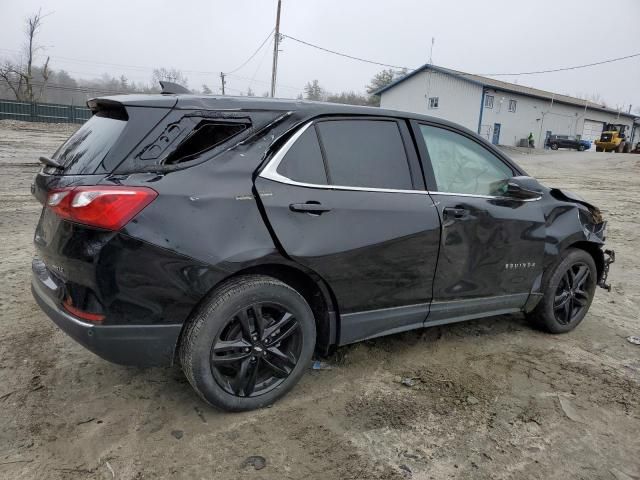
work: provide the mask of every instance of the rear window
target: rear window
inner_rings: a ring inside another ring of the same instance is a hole
[[[53,158],[64,167],[63,171],[65,175],[88,174],[93,173],[112,148],[122,133],[127,123],[126,113],[122,112],[115,113],[111,111],[97,112],[57,150]],[[50,173],[60,173],[60,170],[54,170]]]

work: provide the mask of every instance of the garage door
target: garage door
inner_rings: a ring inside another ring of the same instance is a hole
[[[600,138],[603,128],[603,122],[599,122],[590,120],[585,120],[584,124],[583,131],[581,138],[592,142],[592,149],[595,149],[594,141]]]

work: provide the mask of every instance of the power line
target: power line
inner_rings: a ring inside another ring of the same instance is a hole
[[[481,73],[477,74],[461,72],[457,72],[462,75],[497,76],[514,76],[553,73],[557,72],[574,70],[616,62],[640,56],[640,52],[624,56],[581,65],[542,70],[510,73]],[[310,47],[318,49],[326,52],[355,60],[377,65],[393,68],[413,70],[415,68],[387,64],[350,55],[325,48],[285,34],[280,35]],[[135,65],[112,63],[91,61],[56,55],[51,55],[52,60],[59,59],[77,63],[81,63],[93,65],[99,65],[112,66],[150,71],[153,71],[154,67]],[[207,75],[219,75],[219,72],[181,69],[184,73]],[[0,47],[0,51],[13,52],[15,53],[19,51]],[[232,73],[238,70],[248,62],[248,61],[237,69],[227,73]],[[263,43],[249,60],[258,52],[265,42]]]
[[[412,70],[411,68],[383,63],[354,56],[332,50],[298,39],[294,37],[285,34],[281,34],[282,37],[290,39],[294,41],[316,49],[329,53],[351,59],[371,64],[399,69],[403,69]]]
[[[246,80],[250,80],[253,82],[268,85],[270,84],[270,82],[261,80],[256,80],[253,78],[246,77],[233,74],[229,75],[231,76],[240,79]],[[298,91],[300,91],[304,90],[304,88],[288,85],[277,82],[277,87],[280,88],[286,88]]]
[[[58,61],[85,64],[87,65],[121,67],[121,68],[139,70],[148,72],[152,72],[155,68],[145,66],[102,62],[85,60],[62,56],[52,55],[51,60]],[[195,70],[187,70],[179,68],[179,70],[187,74],[192,74],[204,76],[219,76],[219,72]],[[270,82],[233,74],[240,67],[226,74],[240,79],[254,81],[254,82],[268,85]],[[66,69],[61,67],[60,70],[85,76],[99,76],[100,72],[92,73]],[[304,90],[299,87],[278,83],[278,88],[286,88],[298,91]],[[129,73],[127,76],[131,79],[139,81],[145,81],[140,77],[135,77]],[[1,48],[0,47],[0,51],[13,52],[19,52],[16,50]],[[244,91],[227,86],[226,89],[234,90],[238,92]],[[268,38],[270,39],[273,29]],[[261,49],[259,48],[257,52]]]
[[[250,62],[255,56],[263,47],[270,38],[274,31],[274,29],[272,29],[264,40],[248,59],[235,69],[228,72],[224,72],[225,74],[226,75],[234,73],[242,68]]]
[[[263,83],[260,81],[255,79],[258,73],[258,72],[262,66],[269,52],[269,48],[267,48],[260,59],[256,68],[255,69],[248,86],[248,89],[251,89],[252,85],[253,85],[254,81],[258,83]],[[271,42],[275,41],[274,40],[273,37],[269,43],[269,47],[271,46]],[[292,88],[294,87],[289,87]]]
[[[540,74],[551,73],[580,69],[599,65],[611,63],[640,56],[640,52],[629,55],[581,65],[534,71],[530,71],[513,73],[487,73],[477,74],[461,72],[456,72],[462,75],[495,76],[514,76]],[[388,67],[400,69],[414,70],[414,68],[398,66],[379,62],[350,55],[340,52],[328,49],[290,36],[282,33],[283,37],[288,38],[294,41],[319,50],[336,55],[367,63]]]
[[[538,74],[551,73],[563,71],[566,71],[584,68],[600,65],[619,61],[640,56],[640,53],[636,53],[629,55],[625,56],[586,64],[568,67],[565,67],[554,69],[535,71],[515,73],[493,73],[479,74],[477,75],[492,76],[510,76],[527,75]]]
[[[107,66],[146,71],[152,71],[158,67],[156,67],[137,65],[113,63],[88,60],[57,55],[44,55],[49,57],[53,60],[61,60],[66,62],[87,64],[88,65],[100,65]],[[190,70],[179,68],[182,73],[208,75],[219,75],[219,72],[212,71]],[[0,51],[13,52],[17,52],[19,51],[4,48],[0,48]]]

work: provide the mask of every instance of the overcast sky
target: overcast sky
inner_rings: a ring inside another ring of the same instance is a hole
[[[495,0],[437,1],[283,0],[280,32],[337,51],[390,64],[415,67],[428,62],[431,37],[436,37],[432,63],[472,73],[520,72],[583,64],[640,52],[640,1],[537,0],[533,1]],[[204,82],[217,92],[220,85],[219,71],[233,71],[253,53],[274,26],[276,0],[101,1],[75,0],[0,0],[0,57],[12,54],[22,46],[24,18],[40,8],[48,14],[38,39],[51,57],[51,68],[68,70],[74,77],[93,78],[105,72],[149,83],[153,67],[177,67],[186,74],[191,88],[200,88]],[[327,54],[285,39],[281,47],[277,96],[295,97],[308,81],[316,78],[327,91],[362,90],[372,76],[382,68]],[[633,104],[640,108],[640,56],[629,60],[570,72],[497,78],[565,94],[600,94],[610,106]],[[269,89],[272,48],[270,43],[248,64],[227,80],[229,94],[244,91],[250,86],[258,95]]]

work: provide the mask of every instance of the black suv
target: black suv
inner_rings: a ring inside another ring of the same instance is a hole
[[[96,98],[88,102],[94,116],[49,158],[34,181],[33,193],[44,206],[35,234],[32,291],[40,306],[62,330],[96,354],[120,364],[155,365],[179,361],[190,383],[205,401],[227,410],[246,410],[268,405],[291,389],[309,367],[313,354],[324,355],[338,346],[396,332],[507,313],[523,312],[545,330],[556,333],[571,331],[586,315],[597,284],[604,286],[611,256],[603,250],[606,224],[597,208],[568,192],[544,187],[483,138],[455,124],[421,115],[374,108],[298,101],[166,94]]]
[[[588,150],[591,146],[591,142],[584,140],[582,140],[572,136],[562,135],[550,135],[547,139],[546,146],[553,150],[557,150],[559,148],[564,148],[575,149],[579,151],[583,151]]]

